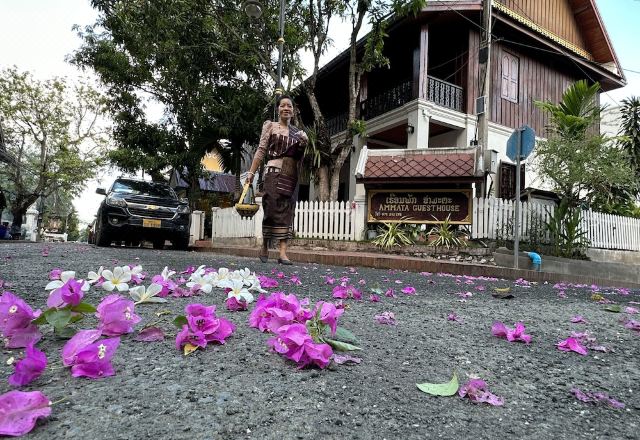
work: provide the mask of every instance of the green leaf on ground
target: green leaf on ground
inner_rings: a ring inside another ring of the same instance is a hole
[[[357,339],[355,335],[351,332],[341,327],[337,327],[335,335],[330,335],[330,328],[327,326],[324,333],[324,338],[339,341],[345,342],[353,344],[357,343]]]
[[[48,322],[44,313],[42,313],[39,317],[33,320],[32,321],[33,324],[38,325],[42,325]]]
[[[181,328],[184,326],[182,325],[187,325],[188,323],[187,319],[186,317],[182,315],[178,315],[173,321],[173,323],[176,327]]]
[[[72,312],[83,313],[94,313],[96,312],[96,308],[92,305],[88,303],[84,302],[82,302],[77,305],[72,307],[71,310]]]
[[[456,372],[454,372],[452,379],[447,383],[433,384],[435,383],[428,383],[416,384],[418,388],[423,392],[431,395],[438,396],[453,396],[457,392],[459,388],[459,384]]]
[[[69,322],[71,318],[71,310],[67,308],[59,309],[51,308],[44,312],[45,318],[47,322],[57,329],[60,329],[66,326]]]
[[[613,304],[615,305],[610,305],[605,307],[604,310],[607,311],[615,313],[620,313],[621,311],[621,306],[617,304]]]
[[[62,327],[60,328],[56,327],[54,331],[55,335],[60,338],[63,339],[69,339],[73,337],[76,333],[76,329],[69,327]]]
[[[361,350],[361,348],[346,342],[334,340],[332,339],[324,338],[325,342],[331,346],[334,349],[338,351],[352,351]]]

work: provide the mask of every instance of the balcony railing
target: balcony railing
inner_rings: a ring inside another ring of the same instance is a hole
[[[413,92],[413,82],[410,80],[405,80],[397,85],[361,102],[360,107],[360,118],[368,120],[402,106],[407,103],[415,99]],[[437,105],[461,112],[463,111],[463,89],[460,87],[445,81],[429,76],[427,79],[427,100],[433,102]],[[326,122],[330,135],[336,134],[342,131],[346,130],[346,112],[330,118]]]
[[[433,102],[438,105],[458,111],[462,113],[463,101],[463,89],[460,87],[442,80],[429,76],[427,84],[427,100]]]
[[[361,118],[365,120],[371,119],[403,105],[413,100],[413,86],[412,81],[408,80],[402,82],[394,87],[386,90],[381,93],[361,102]]]

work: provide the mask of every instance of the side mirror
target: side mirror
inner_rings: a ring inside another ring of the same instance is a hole
[[[96,191],[97,194],[104,195],[106,196],[106,190],[103,188],[97,188]]]

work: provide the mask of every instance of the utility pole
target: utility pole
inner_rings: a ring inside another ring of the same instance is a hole
[[[482,29],[483,27],[478,55],[479,57],[479,77],[482,82],[479,88],[480,92],[480,97],[484,102],[484,108],[479,109],[480,111],[477,122],[478,126],[478,140],[480,151],[480,162],[484,167],[484,160],[488,147],[488,133],[489,135],[488,123],[491,107],[491,40],[492,18],[491,14],[492,8],[492,0],[483,0]],[[481,186],[481,197],[484,197],[484,193],[486,184],[486,171],[484,174],[485,179]]]

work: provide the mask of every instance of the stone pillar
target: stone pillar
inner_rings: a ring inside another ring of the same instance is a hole
[[[419,106],[417,110],[413,111],[408,114],[408,124],[407,128],[413,127],[413,133],[408,131],[407,149],[425,149],[429,147],[429,124],[430,118],[426,107]]]
[[[39,211],[33,208],[29,208],[26,213],[26,217],[25,224],[26,234],[25,239],[33,241],[37,241],[37,237],[38,233],[37,228],[37,223]]]

